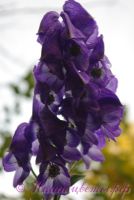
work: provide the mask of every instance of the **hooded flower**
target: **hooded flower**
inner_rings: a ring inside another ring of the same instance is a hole
[[[89,69],[90,81],[96,85],[96,87],[102,88],[106,88],[112,91],[112,92],[116,92],[118,81],[116,77],[112,74],[111,69],[110,70],[111,65],[107,57],[105,56],[104,55],[103,59],[102,59],[94,65]]]
[[[40,169],[40,173],[38,177],[37,178],[37,182],[38,186],[43,193],[44,193],[46,197],[53,194],[60,194],[64,195],[68,193],[69,192],[69,188],[71,183],[70,182],[70,176],[67,169],[64,164],[65,164],[61,159],[55,158],[50,162],[46,162],[41,164]]]
[[[7,172],[16,171],[15,174],[13,184],[14,188],[15,187],[18,185],[21,185],[26,178],[27,178],[29,174],[31,169],[30,160],[31,155],[31,151],[32,139],[33,141],[31,127],[28,123],[23,123],[19,125],[12,140],[9,151],[5,156],[3,159],[3,164],[4,168]]]
[[[118,98],[114,93],[106,89],[101,91],[100,96],[98,100],[101,112],[101,126],[99,130],[98,131],[99,134],[98,135],[100,138],[100,140],[104,140],[103,141],[105,140],[100,137],[104,137],[110,139],[115,140],[115,138],[119,136],[121,132],[120,126],[120,122],[122,118],[124,109]],[[103,145],[104,146],[105,142]]]
[[[35,90],[35,92],[33,104],[33,113],[31,119],[34,125],[35,135],[35,139],[32,145],[32,149],[33,155],[37,156],[36,158],[36,162],[37,164],[43,162],[44,160],[47,161],[51,160],[52,158],[58,154],[62,154],[64,147],[64,146],[66,143],[66,132],[67,122],[63,120],[60,120],[53,111],[52,112],[50,108],[48,103],[48,106],[46,100],[46,104],[42,103],[41,100],[40,95],[36,92],[40,92],[37,90]],[[46,97],[47,99],[47,94]]]
[[[105,159],[102,153],[100,148],[98,146],[94,145],[92,145],[89,149],[87,153],[86,154],[82,153],[81,155],[83,160],[85,164],[87,169],[89,168],[92,161],[92,160],[95,161],[99,162],[103,162]]]
[[[63,11],[59,13],[52,11],[45,14],[42,19],[37,33],[38,37],[37,41],[41,44],[41,55],[38,63],[34,68],[33,72],[35,83],[33,102],[33,110],[30,122],[21,124],[17,129],[12,141],[9,153],[3,158],[3,164],[6,171],[16,171],[14,182],[14,187],[18,184],[22,184],[25,179],[29,174],[31,168],[30,161],[31,155],[36,156],[36,164],[39,164],[40,170],[37,180],[37,184],[47,199],[51,199],[52,195],[59,194],[67,194],[70,186],[70,178],[68,166],[74,161],[83,160],[88,168],[92,160],[101,162],[105,160],[101,152],[102,147],[104,147],[106,139],[111,139],[115,141],[117,136],[121,133],[120,127],[120,122],[123,116],[123,107],[119,99],[115,93],[117,88],[118,81],[110,69],[111,65],[105,54],[105,48],[103,36],[99,34],[98,27],[93,17],[77,2],[73,0],[67,0],[63,7]]]
[[[73,25],[78,29],[88,38],[92,35],[94,31],[97,27],[96,23],[92,16],[77,2],[73,0],[70,0],[66,1],[63,7],[64,13],[65,11],[68,15]]]

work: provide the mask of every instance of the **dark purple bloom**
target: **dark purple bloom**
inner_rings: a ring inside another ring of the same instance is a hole
[[[124,109],[118,98],[115,94],[110,91],[105,89],[104,91],[103,89],[98,100],[101,111],[101,128],[100,126],[101,131],[105,137],[115,140],[115,137],[119,136],[121,132],[121,129],[119,128],[120,122],[122,118]]]
[[[52,63],[48,63],[48,64],[44,62],[39,62],[37,66],[35,66],[34,70],[34,74],[37,82],[39,82],[45,84],[49,87],[49,89],[54,91],[57,92],[63,87],[64,81],[64,75],[62,71],[62,67],[61,67],[60,63],[56,64]]]
[[[92,160],[100,162],[104,161],[104,157],[100,150],[105,146],[106,139],[111,139],[115,141],[117,136],[121,133],[120,127],[120,122],[123,116],[123,107],[119,99],[115,94],[118,82],[116,77],[112,74],[111,65],[105,54],[105,48],[102,34],[99,36],[98,26],[93,18],[80,4],[73,0],[67,0],[63,7],[63,11],[59,14],[53,11],[49,12],[42,17],[38,32],[38,41],[42,47],[40,60],[34,68],[33,72],[35,83],[33,102],[33,110],[30,122],[21,124],[16,131],[11,144],[9,153],[3,158],[3,164],[6,171],[13,171],[17,170],[14,180],[14,187],[18,184],[22,184],[26,177],[29,175],[31,167],[30,162],[31,155],[36,156],[36,164],[39,164],[40,170],[37,180],[38,186],[43,193],[46,199],[51,199],[52,195],[59,194],[68,194],[70,185],[70,178],[68,166],[74,161],[83,160],[87,168]]]
[[[32,134],[30,125],[26,123],[21,123],[23,124],[19,125],[12,140],[10,147],[9,152],[3,159],[3,165],[5,170],[9,172],[12,171],[16,171],[14,178],[13,185],[15,188],[17,185],[21,185],[23,182],[28,176],[30,172],[31,167],[30,162],[31,152],[31,148],[32,140],[31,142],[32,136],[31,138]]]
[[[102,59],[94,65],[89,69],[90,79],[91,82],[95,84],[100,88],[104,88],[104,87],[114,92],[116,92],[118,82],[114,75],[112,73],[110,69],[111,65],[107,57],[105,56],[104,55],[103,59]]]
[[[69,188],[71,183],[70,182],[70,176],[67,169],[64,165],[63,161],[59,159],[55,158],[54,160],[51,160],[51,162],[46,162],[41,164],[40,169],[40,173],[38,177],[37,178],[37,182],[38,186],[43,193],[47,196],[51,194],[62,194],[64,195],[68,193],[69,192]]]
[[[94,31],[97,27],[96,23],[91,15],[77,2],[73,0],[69,0],[67,1],[66,1],[63,7],[64,12],[66,12],[67,13],[69,17],[72,22],[72,24],[84,34],[87,38],[91,36],[92,35]]]
[[[99,147],[95,145],[92,145],[89,149],[87,153],[86,154],[82,154],[82,158],[85,164],[87,169],[88,169],[92,160],[99,162],[103,162],[105,159]]]

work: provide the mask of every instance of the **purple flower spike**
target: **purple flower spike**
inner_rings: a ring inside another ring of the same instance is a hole
[[[45,199],[49,200],[55,195],[65,195],[69,192],[69,188],[72,184],[72,178],[69,173],[70,169],[69,166],[75,162],[81,160],[85,163],[86,168],[88,169],[92,160],[103,163],[104,159],[101,149],[105,146],[107,138],[115,141],[121,132],[120,127],[120,123],[122,119],[124,109],[119,99],[115,93],[117,88],[118,82],[117,78],[112,74],[111,65],[105,54],[105,48],[103,36],[99,35],[98,26],[93,18],[80,4],[73,0],[67,0],[63,7],[63,11],[59,13],[52,11],[45,14],[42,19],[37,33],[38,37],[37,41],[41,44],[42,49],[40,58],[38,63],[34,68],[33,72],[35,84],[33,99],[33,109],[31,118],[29,123],[22,123],[17,129],[10,145],[9,151],[3,159],[3,166],[6,171],[16,171],[13,183],[14,187],[22,183],[28,176],[32,167],[30,163],[31,156],[36,156],[36,164],[38,164],[40,169],[37,179],[37,184],[40,190],[44,194]]]

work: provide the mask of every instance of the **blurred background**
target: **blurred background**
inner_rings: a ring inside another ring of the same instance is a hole
[[[32,74],[32,70],[34,66],[39,60],[41,47],[36,41],[37,37],[36,35],[40,21],[45,13],[50,10],[61,11],[64,0],[0,0],[0,200],[8,199],[13,200],[17,199],[22,200],[39,200],[43,198],[37,193],[33,193],[34,181],[32,176],[28,179],[25,188],[14,189],[12,185],[12,181],[14,173],[7,173],[3,171],[2,166],[1,159],[7,150],[16,127],[22,122],[28,122],[31,115],[32,105],[32,97],[34,84]],[[118,138],[116,143],[112,142],[108,142],[106,148],[103,150],[106,160],[103,164],[93,163],[92,162],[90,170],[85,173],[86,175],[85,180],[79,182],[79,186],[85,181],[86,184],[90,186],[108,188],[106,187],[114,188],[117,184],[121,187],[125,186],[129,186],[130,190],[126,192],[125,198],[122,194],[123,192],[114,191],[113,194],[106,192],[85,192],[77,194],[71,193],[66,197],[60,199],[68,199],[73,200],[77,199],[94,200],[107,200],[112,199],[116,200],[121,199],[134,200],[134,192],[133,188],[134,182],[134,144],[133,146],[134,138],[134,67],[134,0],[78,0],[96,20],[99,26],[100,33],[104,35],[105,48],[105,52],[112,64],[112,70],[118,79],[119,80],[119,84],[117,93],[122,102],[126,107],[126,113],[123,121],[121,125],[123,131],[122,135]],[[81,174],[82,164],[78,163],[73,172]]]

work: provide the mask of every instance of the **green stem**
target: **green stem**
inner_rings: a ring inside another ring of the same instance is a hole
[[[37,178],[37,176],[32,168],[31,167],[31,171],[35,178]]]
[[[60,195],[55,195],[53,200],[59,200],[60,199]]]
[[[71,174],[77,164],[76,160],[70,167],[69,172]]]

